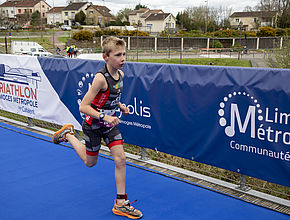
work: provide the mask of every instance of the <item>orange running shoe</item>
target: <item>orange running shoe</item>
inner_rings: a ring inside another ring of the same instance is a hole
[[[114,206],[112,210],[112,212],[116,215],[125,216],[131,219],[138,219],[142,217],[143,216],[142,212],[134,208],[134,207],[130,205],[137,200],[130,203],[129,200],[127,200],[123,203],[125,204],[119,205],[117,204],[117,200],[116,198]]]
[[[65,137],[67,133],[69,133],[73,135],[74,133],[74,126],[71,124],[68,124],[64,125],[61,129],[54,133],[53,137],[52,138],[53,143],[58,144],[62,142],[66,142],[67,141]]]

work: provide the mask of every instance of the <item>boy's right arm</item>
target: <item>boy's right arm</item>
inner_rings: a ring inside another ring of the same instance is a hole
[[[91,107],[91,103],[92,103],[96,95],[102,90],[106,90],[107,88],[107,84],[106,80],[102,74],[96,74],[94,79],[92,85],[88,91],[85,95],[79,107],[79,111],[85,114],[94,118],[99,119],[99,117],[101,113],[97,111]],[[115,126],[120,123],[119,119],[118,118],[113,116],[105,115],[104,119],[103,120]]]

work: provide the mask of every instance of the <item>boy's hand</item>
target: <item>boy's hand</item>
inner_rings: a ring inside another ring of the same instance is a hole
[[[114,116],[107,115],[106,114],[103,120],[103,121],[107,122],[113,126],[117,126],[120,122],[119,118]]]
[[[120,109],[125,116],[129,114],[129,108],[125,107],[127,106],[122,105],[121,104]]]

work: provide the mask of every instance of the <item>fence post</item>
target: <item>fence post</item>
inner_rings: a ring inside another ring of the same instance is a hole
[[[130,49],[130,35],[128,38],[128,49],[130,52],[131,47]]]
[[[140,159],[144,161],[148,160],[148,158],[146,156],[147,153],[145,148],[143,147],[141,147],[141,150],[140,155],[141,155]]]
[[[258,51],[259,47],[259,39],[261,38],[257,38],[257,43],[256,48]]]
[[[28,117],[27,120],[28,125],[29,127],[33,127],[34,126],[32,118]]]
[[[155,52],[157,52],[157,37],[155,37]]]
[[[240,180],[239,185],[235,188],[243,191],[245,191],[245,192],[250,190],[251,188],[246,186],[246,176],[244,174],[240,174]]]
[[[207,41],[207,53],[209,50],[210,38],[208,38]]]
[[[283,45],[283,37],[281,37],[280,40],[280,49],[282,49]]]
[[[235,38],[233,38],[233,42],[232,45],[234,48],[235,42]]]

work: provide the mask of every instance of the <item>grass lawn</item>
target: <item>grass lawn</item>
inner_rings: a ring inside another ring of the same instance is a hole
[[[248,60],[239,60],[232,58],[183,58],[182,60],[182,64],[195,65],[211,65],[209,64],[216,66],[228,66],[247,67],[252,67],[251,62]],[[139,59],[139,62],[162,63],[173,64],[180,64],[180,59]],[[127,60],[130,61],[134,62],[137,60]]]

